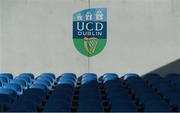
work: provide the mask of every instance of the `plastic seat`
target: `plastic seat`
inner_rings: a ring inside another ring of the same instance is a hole
[[[16,100],[17,99],[17,95],[16,91],[12,90],[14,89],[6,88],[0,88],[0,94],[6,94],[10,96],[12,101]]]
[[[56,86],[54,90],[61,90],[62,89],[73,90],[75,88],[70,84],[60,84],[56,85]]]
[[[121,102],[123,103],[118,103],[117,105],[117,103],[113,105],[111,105],[111,112],[137,112],[137,109],[135,105],[131,102]]]
[[[84,78],[85,77],[96,77],[98,76],[94,73],[85,73],[81,76]]]
[[[74,87],[75,87],[76,83],[74,81],[68,80],[60,80],[62,81],[58,81],[59,86],[61,84],[68,84]]]
[[[82,79],[81,81],[81,85],[88,85],[86,84],[92,85],[96,85],[98,83],[96,79]]]
[[[0,77],[7,77],[7,78],[12,80],[13,79],[13,75],[10,73],[0,73]]]
[[[21,97],[17,100],[19,101],[23,101],[21,102],[27,101],[31,101],[32,104],[36,106],[40,106],[42,104],[43,98],[36,95],[37,94],[32,94],[30,95],[25,95],[19,96]]]
[[[70,112],[71,111],[71,107],[67,102],[66,100],[66,102],[64,101],[58,102],[60,101],[56,102],[58,101],[54,101],[50,102],[48,101],[44,108],[44,111],[42,112]]]
[[[50,82],[44,79],[40,79],[35,81],[34,80],[34,84],[42,84],[46,86],[47,88],[47,89],[51,90],[52,86]]]
[[[60,77],[58,81],[69,80],[75,82],[77,81],[76,78],[71,77],[73,76],[63,76],[61,77]]]
[[[35,83],[31,85],[30,88],[36,88],[44,90],[46,93],[48,90],[48,89],[46,85],[39,83]]]
[[[51,85],[52,87],[54,84],[54,80],[52,78],[44,77],[39,77],[39,79],[38,77],[36,81],[43,80],[48,81]]]
[[[118,79],[118,75],[114,73],[107,73],[103,75],[103,80],[105,84],[106,81],[113,80],[117,80]]]
[[[145,93],[147,94],[143,94],[143,95],[138,97],[139,100],[142,105],[143,103],[143,105],[149,101],[156,101],[154,100],[158,101],[162,101],[162,98],[160,96],[152,94],[153,93]]]
[[[23,75],[23,76],[27,76],[31,78],[31,80],[34,80],[34,74],[30,73],[21,73],[20,76]]]
[[[30,88],[26,90],[23,94],[24,95],[35,95],[43,99],[45,98],[46,94],[46,93],[43,89],[37,88]]]
[[[39,77],[41,76],[45,76],[50,77],[55,81],[56,77],[55,78],[55,74],[51,73],[41,73]]]
[[[0,109],[1,112],[4,111],[4,108],[9,108],[10,105],[12,101],[12,97],[11,99],[10,95],[6,94],[1,94],[0,92],[0,101],[1,111]]]
[[[37,110],[37,106],[35,106],[31,100],[25,100],[23,101],[18,101],[12,104],[10,110],[8,111],[13,112],[36,112]]]
[[[4,87],[4,88],[8,88],[12,89],[17,92],[18,95],[21,95],[23,93],[23,89],[22,88],[19,84],[13,83],[8,83],[10,84],[6,84]]]
[[[31,78],[26,76],[18,76],[14,79],[18,79],[19,78],[25,80],[29,85],[31,82]]]
[[[159,74],[155,73],[150,73],[145,75],[144,74],[143,79],[147,81],[153,81],[151,82],[156,81],[160,81],[162,79]]]
[[[145,103],[144,107],[144,111],[147,112],[171,112],[170,107],[168,106],[169,105],[164,102],[158,101],[154,100],[156,101],[150,101]]]
[[[18,79],[14,79],[10,81],[10,83],[19,84],[23,89],[27,89],[28,88],[28,84],[25,80],[21,78],[16,78]]]
[[[97,102],[93,102],[95,103],[85,103],[87,104],[83,103],[83,104],[80,103],[78,107],[78,112],[103,112],[104,110],[102,104]]]
[[[2,76],[1,75],[0,80],[3,84],[6,84],[10,82],[8,81],[10,81],[8,77],[4,77]]]
[[[60,78],[62,77],[75,80],[77,79],[75,74],[73,73],[66,73],[62,74]]]
[[[36,80],[36,81],[39,80],[45,80],[51,83],[51,85],[53,85],[54,81],[51,77],[47,76],[49,77],[45,76],[39,76]]]
[[[139,78],[139,75],[135,73],[128,73],[123,76],[123,80],[128,80],[130,78]]]

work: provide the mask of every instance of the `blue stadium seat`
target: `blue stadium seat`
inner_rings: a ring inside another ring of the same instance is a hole
[[[28,87],[28,86],[27,82],[23,79],[14,79],[10,81],[10,83],[19,84],[23,89],[27,89]]]
[[[4,108],[9,108],[10,104],[12,103],[12,99],[10,95],[8,94],[6,94],[0,93],[0,103],[1,109],[0,107],[0,112],[2,112],[6,109]]]
[[[57,80],[56,79],[55,74],[51,73],[42,73],[38,76],[40,77],[43,76],[48,77],[54,80],[53,81]]]
[[[31,80],[34,80],[34,74],[30,73],[22,73],[19,75],[27,76],[31,78]]]
[[[117,103],[113,105],[111,105],[111,112],[137,112],[137,107],[135,106],[136,105],[131,102],[123,102],[121,103]]]
[[[157,80],[157,82],[161,80],[162,80],[162,79],[159,74],[155,73],[150,73],[143,76],[143,78],[144,80],[154,82],[152,81],[156,82]]]
[[[83,103],[81,103],[83,104],[79,103],[78,110],[76,111],[81,112],[103,112],[104,111],[102,103],[98,102],[99,101],[94,101],[90,103],[88,103],[90,102],[86,103],[87,101]]]
[[[39,76],[39,78],[38,76],[36,80],[45,80],[49,82],[50,82],[51,86],[52,85],[54,84],[54,80],[50,77],[44,76]]]
[[[103,79],[104,83],[108,81],[114,80],[112,81],[117,80],[118,80],[118,75],[114,73],[107,73],[103,75]]]
[[[26,100],[22,101],[17,101],[10,106],[10,108],[9,112],[37,112],[37,106],[33,104],[33,101],[29,100]]]
[[[137,110],[136,106],[135,105],[132,101],[131,97],[128,94],[128,93],[123,86],[121,81],[119,79],[117,75],[115,74],[106,74],[106,77],[104,74],[103,81],[104,85],[106,94],[109,101],[110,109],[111,112],[136,112]],[[124,79],[127,80],[131,79],[132,78],[137,78],[137,75],[131,74],[130,75],[126,75]]]
[[[26,76],[20,75],[22,76],[18,76],[14,79],[21,79],[25,80],[28,84],[31,84],[31,78]]]
[[[57,84],[68,84],[73,86],[73,88],[76,84],[74,81],[70,80],[61,80],[57,82],[59,83]]]
[[[60,77],[64,77],[70,79],[76,80],[77,79],[75,74],[73,73],[65,73],[60,76]]]
[[[7,84],[3,87],[5,88],[14,89],[12,90],[16,91],[17,94],[20,95],[23,93],[23,89],[19,84],[15,83],[10,83],[8,84]]]
[[[25,91],[23,94],[24,95],[35,95],[42,99],[45,99],[47,94],[47,93],[44,89],[38,88],[30,88],[26,90]]]
[[[139,75],[135,73],[128,73],[123,76],[123,80],[128,80],[130,78],[139,78]]]
[[[73,90],[75,87],[73,78],[70,77],[70,78],[64,75],[64,79],[60,78],[57,87],[56,85],[52,94],[48,100],[43,111],[46,112],[70,112],[71,110],[72,101],[73,97]]]
[[[106,73],[100,78],[94,73],[86,73],[81,76],[77,78],[74,73],[65,73],[61,75],[56,79],[55,75],[52,73],[43,73],[38,76],[34,79],[34,75],[31,73],[22,73],[13,79],[12,74],[6,73],[0,73],[0,112],[60,112],[70,112],[74,111],[81,112],[107,112],[105,111],[114,112],[175,112],[180,111],[180,74],[172,73],[167,74],[166,77],[162,77],[158,74],[154,73],[147,74],[141,78],[138,74],[132,73],[125,74],[123,77],[119,78],[117,74],[113,73]]]
[[[0,88],[0,94],[6,94],[10,96],[11,100],[11,101],[15,101],[17,99],[17,95],[16,91],[12,90],[14,89],[6,88]]]
[[[9,83],[10,81],[8,77],[2,77],[4,76],[0,77],[0,80],[3,84],[4,85]]]
[[[47,80],[43,79],[39,79],[35,81],[34,80],[34,84],[42,84],[46,86],[47,88],[47,89],[51,90],[52,88],[52,84]]]
[[[25,95],[19,96],[21,97],[17,100],[19,101],[23,101],[21,102],[27,101],[31,101],[31,103],[37,107],[42,105],[43,99],[45,99],[36,95],[38,94],[34,94],[28,95],[27,94]]]
[[[30,88],[36,88],[44,90],[44,92],[48,92],[48,89],[46,85],[39,83],[35,83],[31,85]]]
[[[153,101],[149,101],[145,103],[144,110],[146,112],[171,112],[171,110],[167,103],[155,100],[151,100]]]
[[[102,103],[102,101],[99,90],[98,89],[98,84],[97,75],[93,73],[86,73],[82,75],[80,91],[79,92],[79,102],[77,111],[80,112],[103,112],[104,110]]]
[[[0,73],[0,77],[6,77],[11,80],[13,79],[13,75],[10,73]]]

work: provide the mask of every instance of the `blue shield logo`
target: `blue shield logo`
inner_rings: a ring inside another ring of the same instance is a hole
[[[105,8],[91,8],[93,9],[89,9],[83,10],[78,12],[73,15],[73,41],[76,48],[80,53],[84,55],[89,57],[94,56],[101,52],[104,48],[106,44],[107,40],[107,9]]]

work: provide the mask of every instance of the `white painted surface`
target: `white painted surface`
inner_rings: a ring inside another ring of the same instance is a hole
[[[81,55],[74,47],[72,40],[72,14],[77,11],[88,8],[88,4],[87,0],[0,0],[0,44],[0,71],[6,71],[11,72],[16,75],[22,72],[32,72],[36,74],[43,72],[53,72],[59,75],[60,74],[66,72],[76,72],[78,75],[88,71],[87,58]],[[180,4],[179,0],[91,0],[91,7],[107,7],[108,11],[108,42],[104,50],[97,56],[90,58],[90,71],[98,73],[100,75],[106,72],[114,72],[122,74],[128,72],[135,72],[142,74],[148,72],[177,59],[180,58],[180,8]]]

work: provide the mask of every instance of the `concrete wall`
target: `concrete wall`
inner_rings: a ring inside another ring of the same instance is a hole
[[[88,8],[88,0],[0,0],[0,67],[0,71],[6,71],[11,72],[16,75],[22,72],[32,72],[36,74],[43,72],[53,72],[57,74],[60,74],[64,72],[76,72],[78,75],[88,71],[88,59],[80,54],[74,47],[72,39],[72,14],[80,10]],[[91,0],[91,7],[106,7],[108,10],[108,41],[104,50],[97,56],[90,58],[90,71],[98,73],[100,75],[106,72],[115,72],[121,74],[129,72],[136,72],[140,74],[143,74],[155,69],[170,62],[180,58],[180,0]]]

